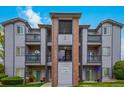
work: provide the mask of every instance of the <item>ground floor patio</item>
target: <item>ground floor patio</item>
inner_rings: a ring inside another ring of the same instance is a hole
[[[81,73],[78,74],[82,74],[80,76],[80,81],[95,81],[100,82],[102,77],[101,72],[102,74],[101,66],[83,66],[81,69]]]
[[[48,81],[46,82],[51,81],[51,67],[47,67],[47,70],[45,66],[26,66],[26,81],[27,83],[34,82],[41,82]]]
[[[51,66],[47,66],[46,68],[46,66],[36,65],[28,65],[27,67],[26,65],[26,70],[25,75],[26,83],[37,82],[51,82],[52,80],[52,75]],[[81,82],[86,83],[95,82],[93,83],[100,82],[105,82],[107,81],[102,81],[102,77],[103,79],[102,74],[103,74],[102,71],[101,65],[83,65],[82,68],[80,64],[79,69],[79,77],[78,81]],[[59,73],[61,74],[58,74],[58,76],[64,77],[61,75],[65,75],[65,79],[62,78],[64,81],[64,82],[69,81],[69,78],[67,78],[67,72],[66,75],[64,71],[60,71],[61,69],[60,70],[59,68],[58,73],[60,72],[64,72],[63,74]],[[110,80],[113,78],[111,77],[107,77],[109,76],[103,78],[108,78],[105,80]],[[68,69],[69,71],[70,74],[70,69]],[[62,79],[60,78],[59,78],[59,80]],[[59,82],[61,81],[59,81],[57,81]]]
[[[26,75],[26,82],[32,82],[43,81],[47,81],[47,82],[51,81],[51,77],[53,77],[51,75],[52,71],[51,70],[51,66],[47,66],[47,68],[44,66],[26,66],[26,73],[25,71]],[[81,69],[79,66],[79,81],[91,81],[100,82],[102,77],[101,78],[101,74],[102,70],[101,72],[101,66],[83,66]]]

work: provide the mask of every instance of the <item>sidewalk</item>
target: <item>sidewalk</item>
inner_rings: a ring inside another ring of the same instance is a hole
[[[44,84],[40,87],[51,87],[51,85],[52,87],[51,82],[48,82]]]

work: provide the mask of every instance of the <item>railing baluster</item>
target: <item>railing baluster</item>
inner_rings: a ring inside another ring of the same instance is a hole
[[[93,63],[97,63],[101,62],[101,55],[88,55],[88,59],[87,57],[88,61],[88,62]]]
[[[101,42],[101,35],[88,35],[88,42]]]
[[[26,34],[26,41],[31,42],[39,42],[40,40],[40,34]]]
[[[26,63],[39,63],[40,61],[40,55],[38,54],[32,55],[34,54],[28,54],[24,57],[26,57]]]

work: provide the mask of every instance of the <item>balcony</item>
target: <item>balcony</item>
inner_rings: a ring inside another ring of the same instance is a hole
[[[29,42],[40,42],[40,34],[27,34],[26,37],[26,41]]]
[[[72,34],[59,34],[58,37],[58,44],[61,45],[72,45]]]
[[[51,62],[51,58],[52,57],[48,56],[47,61],[50,62]]]
[[[88,35],[88,42],[92,42],[92,43],[96,42],[97,43],[101,43],[102,39],[101,41],[101,35]]]
[[[26,63],[40,63],[40,59],[41,61],[40,56],[39,54],[28,54],[24,57],[26,58]]]
[[[50,36],[48,36],[47,39],[48,42],[52,42],[52,37]]]
[[[101,55],[88,55],[88,59],[87,57],[88,63],[101,63],[102,59],[101,60]]]
[[[62,62],[72,61],[72,57],[70,56],[61,56],[63,57],[59,57],[58,59],[61,63]]]

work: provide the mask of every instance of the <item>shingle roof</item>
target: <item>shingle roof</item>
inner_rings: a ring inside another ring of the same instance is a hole
[[[31,28],[27,21],[26,20],[19,17],[15,18],[5,21],[1,23],[0,24],[2,24],[4,26],[8,24],[13,23],[19,21],[24,22],[27,26]]]
[[[118,26],[122,28],[124,25],[124,24],[121,23],[113,20],[111,19],[105,19],[107,20],[102,20],[104,21],[100,22],[96,29],[98,29],[102,24],[106,23],[110,23]]]

